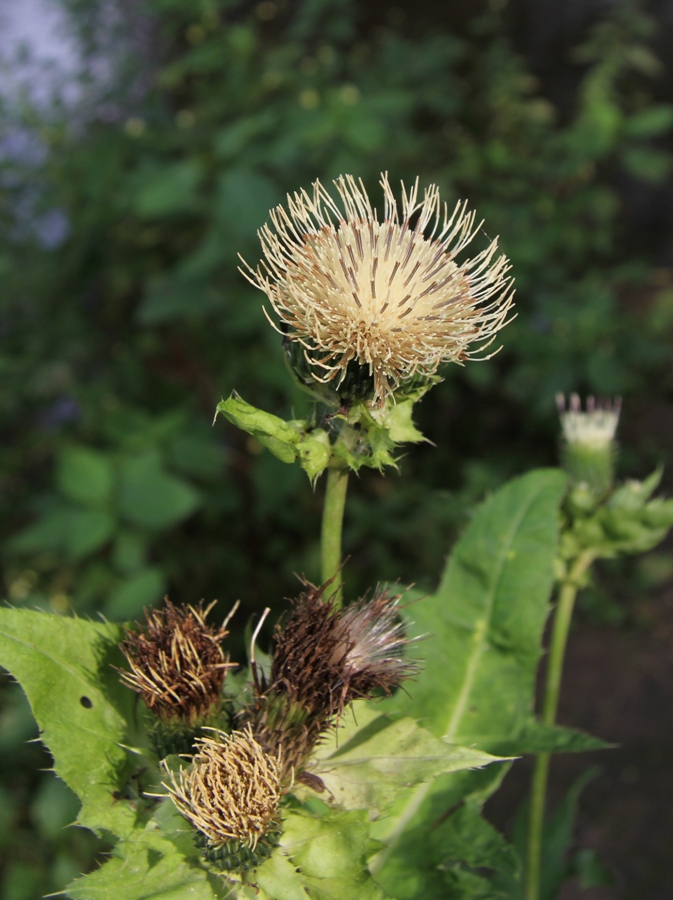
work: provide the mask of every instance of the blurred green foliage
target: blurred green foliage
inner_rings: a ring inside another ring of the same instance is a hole
[[[241,596],[246,614],[296,592],[295,572],[318,578],[318,528],[322,484],[312,494],[298,468],[285,465],[223,420],[211,424],[217,402],[236,388],[252,403],[278,415],[302,415],[304,400],[290,386],[277,336],[264,320],[261,297],[236,271],[238,252],[253,264],[259,255],[255,231],[286,192],[348,172],[362,177],[372,197],[379,197],[378,174],[438,183],[449,205],[466,196],[485,221],[484,241],[498,233],[517,280],[518,317],[503,333],[504,350],[492,362],[451,368],[418,408],[419,428],[437,445],[412,448],[402,462],[404,479],[365,471],[352,490],[346,519],[347,590],[353,594],[384,578],[434,587],[446,550],[475,500],[517,471],[554,460],[555,420],[551,398],[558,389],[625,395],[628,409],[673,386],[669,360],[673,342],[673,289],[646,257],[633,255],[619,185],[625,177],[658,184],[668,179],[672,159],[664,144],[673,122],[673,108],[651,100],[661,66],[649,46],[653,23],[627,3],[599,22],[573,56],[580,87],[561,115],[512,48],[502,13],[478,9],[453,30],[446,17],[416,25],[410,6],[408,18],[343,0],[243,3],[232,0],[149,0],[134,14],[151,38],[144,56],[121,29],[118,72],[97,110],[31,107],[25,100],[6,101],[0,128],[0,380],[2,552],[6,596],[15,604],[126,620],[168,591],[175,602],[218,597],[227,608]],[[64,0],[88,58],[94,55],[105,7],[104,0]],[[13,852],[4,887],[7,898],[30,897],[20,860]],[[661,450],[649,447],[629,459],[644,470]],[[6,711],[17,701],[11,689],[2,695]],[[48,229],[55,216],[64,234]]]

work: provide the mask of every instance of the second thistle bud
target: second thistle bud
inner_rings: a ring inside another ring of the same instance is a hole
[[[557,400],[563,435],[562,457],[564,466],[570,477],[573,488],[588,493],[587,502],[589,507],[609,493],[613,485],[616,448],[615,436],[620,414],[621,401],[618,397],[613,401],[597,401],[591,396],[587,398],[586,410],[582,410],[581,401],[577,394],[570,395],[568,408],[564,396],[559,393]]]

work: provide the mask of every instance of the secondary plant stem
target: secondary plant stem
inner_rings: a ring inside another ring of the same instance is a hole
[[[343,600],[343,581],[341,568],[342,562],[342,529],[346,495],[348,483],[348,469],[328,468],[327,483],[323,510],[321,544],[322,584],[333,578],[331,597],[336,606],[341,607]]]
[[[594,553],[586,552],[577,559],[560,591],[558,603],[554,618],[548,661],[542,713],[542,722],[546,725],[553,725],[556,719],[565,652],[572,615],[580,578],[594,561]],[[536,759],[532,782],[528,840],[525,900],[539,900],[545,806],[550,759],[550,753],[538,753]]]

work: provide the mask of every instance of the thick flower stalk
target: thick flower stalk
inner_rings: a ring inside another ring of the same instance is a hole
[[[234,667],[221,645],[228,632],[226,622],[220,627],[207,625],[206,618],[214,603],[204,609],[202,604],[177,608],[166,598],[164,610],[146,611],[147,625],[138,630],[126,629],[126,636],[120,647],[128,662],[130,671],[121,671],[121,681],[138,693],[158,719],[152,734],[155,748],[160,758],[170,753],[187,752],[200,728],[205,724],[217,724],[221,703],[222,685],[228,669]]]
[[[208,860],[224,870],[243,870],[254,867],[269,856],[278,842],[280,827],[279,803],[281,796],[280,780],[281,766],[279,751],[274,755],[266,753],[248,730],[229,734],[213,730],[213,737],[202,737],[197,740],[197,752],[190,767],[181,769],[177,774],[163,767],[170,781],[164,783],[177,809],[198,832],[198,841]]]
[[[615,436],[620,416],[621,400],[597,400],[592,396],[587,397],[586,410],[582,410],[581,400],[577,394],[570,395],[568,407],[564,395],[560,394],[556,397],[563,435],[562,459],[574,487],[589,489],[598,500],[607,493],[613,484],[616,449]]]
[[[371,697],[378,689],[387,695],[406,678],[418,672],[417,663],[403,657],[409,642],[399,615],[399,595],[393,596],[382,590],[344,609],[339,609],[332,600],[325,600],[323,595],[328,585],[317,587],[308,584],[308,590],[299,597],[285,625],[276,627],[273,661],[268,685],[256,684],[256,702],[249,715],[257,740],[270,751],[282,746],[284,779],[298,778],[312,784],[311,776],[305,777],[304,768],[321,736],[335,725],[346,707],[355,699]]]
[[[267,295],[289,343],[288,351],[297,373],[305,381],[331,383],[341,398],[365,400],[379,406],[401,385],[433,376],[442,362],[462,362],[486,350],[506,322],[512,303],[513,289],[507,256],[497,254],[497,239],[470,259],[457,260],[482,227],[464,203],[458,203],[451,213],[441,201],[438,187],[431,184],[419,200],[418,179],[408,191],[402,183],[401,211],[385,174],[380,178],[385,200],[383,219],[380,223],[361,181],[342,175],[334,182],[344,211],[316,179],[311,196],[304,189],[270,212],[270,221],[259,232],[264,258],[256,270],[247,265],[243,275]]]

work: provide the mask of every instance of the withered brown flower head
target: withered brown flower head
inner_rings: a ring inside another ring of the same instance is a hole
[[[120,647],[129,662],[130,672],[122,671],[122,681],[141,695],[148,707],[164,722],[175,721],[193,725],[206,717],[219,704],[222,685],[227,669],[233,666],[220,644],[229,632],[224,626],[219,628],[207,625],[205,620],[214,603],[203,609],[203,601],[197,607],[189,606],[177,608],[166,597],[164,610],[146,611],[147,626],[141,631],[126,630],[126,636]]]
[[[399,614],[400,595],[393,596],[383,590],[342,610],[323,597],[327,584],[320,587],[308,585],[308,590],[299,597],[285,624],[276,626],[274,652],[268,686],[258,691],[256,706],[251,718],[256,736],[265,747],[283,746],[284,778],[289,777],[291,767],[298,778],[313,748],[322,734],[334,726],[345,709],[354,699],[371,697],[378,688],[389,694],[402,680],[417,672],[417,664],[403,657],[408,641]]]
[[[183,768],[176,774],[163,767],[171,782],[164,784],[178,810],[206,839],[209,846],[214,847],[233,841],[253,849],[268,832],[278,827],[280,820],[279,811],[281,762],[279,752],[275,756],[265,752],[248,729],[242,732],[234,732],[230,735],[214,730],[214,737],[197,738],[197,753],[190,768]]]
[[[485,351],[505,323],[512,304],[513,291],[507,256],[497,254],[497,240],[471,258],[458,263],[455,257],[473,241],[481,226],[462,202],[452,212],[441,202],[437,185],[430,185],[419,200],[418,179],[408,191],[403,183],[401,216],[386,173],[380,177],[386,203],[381,223],[361,182],[348,175],[334,181],[344,211],[316,179],[311,196],[304,189],[270,212],[270,222],[259,231],[264,257],[257,269],[241,270],[254,286],[266,293],[287,337],[301,346],[315,381],[335,383],[337,391],[352,363],[367,369],[374,382],[373,402],[380,404],[401,384],[414,376],[433,376],[442,362],[461,362]]]
[[[391,596],[387,591],[378,589],[371,598],[365,598],[341,611],[335,619],[333,634],[337,640],[331,659],[332,664],[341,670],[343,683],[342,702],[346,704],[358,697],[368,697],[377,688],[388,694],[404,680],[418,672],[418,663],[404,658],[404,651],[409,642],[406,636],[405,627],[399,616],[399,603],[401,595]]]
[[[340,716],[346,706],[356,698],[368,696],[378,687],[388,694],[404,679],[417,670],[416,664],[403,658],[404,649],[408,645],[403,624],[399,618],[399,602],[401,595],[391,596],[387,591],[379,590],[370,598],[365,598],[344,609],[337,609],[331,601],[322,598],[327,585],[318,588],[311,586],[298,600],[285,626],[276,629],[276,643],[271,671],[270,686],[271,691],[283,690],[308,709]]]

